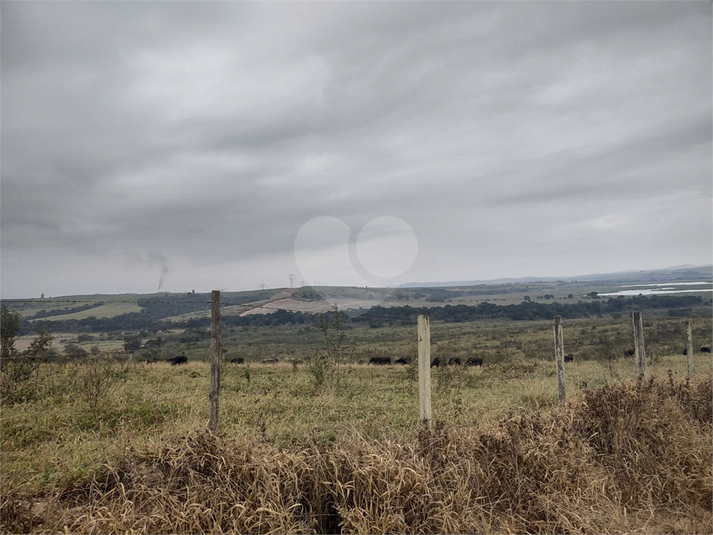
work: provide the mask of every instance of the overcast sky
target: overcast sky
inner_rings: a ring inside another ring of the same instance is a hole
[[[2,159],[1,206],[2,297],[130,292],[236,290],[287,286],[305,283],[369,285],[527,276],[561,276],[712,262],[712,2],[428,2],[13,2],[1,2]]]

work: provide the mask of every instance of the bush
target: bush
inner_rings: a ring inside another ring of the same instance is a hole
[[[128,367],[127,363],[116,360],[111,353],[107,355],[99,355],[91,357],[87,363],[82,366],[76,380],[78,389],[89,406],[92,412],[96,413],[101,407],[101,405],[108,395],[118,382],[126,379],[128,372]]]

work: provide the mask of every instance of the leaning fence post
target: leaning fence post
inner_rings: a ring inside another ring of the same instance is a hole
[[[692,378],[694,374],[693,355],[693,350],[692,329],[690,321],[686,321],[687,343],[687,375],[688,379]]]
[[[430,428],[432,419],[431,412],[431,388],[430,365],[430,322],[428,317],[419,314],[418,319],[418,355],[419,389],[420,423]]]
[[[209,396],[210,408],[209,430],[216,434],[218,427],[220,382],[221,362],[220,364],[221,344],[220,294],[220,291],[214,290],[211,295],[211,342],[210,346],[211,356],[211,387]]]
[[[558,401],[562,404],[565,400],[566,395],[565,386],[565,375],[564,358],[563,341],[561,320],[561,316],[554,316],[554,335],[555,353],[558,387]]]
[[[637,365],[639,377],[644,377],[646,372],[646,362],[644,338],[642,316],[640,312],[633,312],[633,326],[634,332],[635,354],[635,358]]]

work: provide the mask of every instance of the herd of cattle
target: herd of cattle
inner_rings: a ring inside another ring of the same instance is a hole
[[[445,358],[435,357],[431,363],[431,368],[435,367],[439,368],[448,365],[463,365],[461,358],[453,357],[447,360]],[[372,365],[391,365],[393,360],[389,357],[374,356],[369,359],[368,363]],[[165,360],[173,365],[178,365],[185,364],[189,361],[185,355],[179,355]],[[483,359],[476,357],[465,359],[465,366],[483,366]],[[403,365],[407,365],[411,363],[411,358],[399,358],[392,363]],[[237,357],[230,360],[231,364],[244,364],[245,361],[243,357]],[[564,362],[574,362],[574,358],[573,354],[564,355]],[[699,348],[701,353],[711,353],[711,348],[707,346],[703,346]],[[272,364],[280,362],[275,358],[262,360],[262,362]],[[636,353],[634,349],[627,349],[624,353],[628,356],[632,356]],[[683,355],[687,355],[688,351],[684,348]]]
[[[711,348],[707,346],[703,346],[701,347],[700,348],[700,352],[703,353],[711,353]],[[683,353],[683,355],[687,355],[688,353],[688,349],[686,348],[684,348]]]
[[[463,363],[461,359],[457,357],[453,357],[448,360],[437,357],[431,361],[431,367],[442,367],[447,365],[462,365]],[[368,363],[372,365],[391,365],[392,361],[390,357],[378,357],[376,356],[369,359]],[[465,361],[465,366],[483,366],[483,358],[470,358]],[[407,365],[411,363],[411,359],[407,358],[400,358],[393,362],[396,364]]]

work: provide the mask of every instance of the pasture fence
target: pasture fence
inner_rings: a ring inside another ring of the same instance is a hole
[[[643,324],[642,316],[641,312],[633,312],[632,314],[634,335],[635,351],[635,359],[637,364],[638,374],[641,379],[646,375],[646,361],[644,337]]]
[[[220,357],[221,351],[221,325],[220,294],[220,290],[213,290],[211,296],[211,342],[210,346],[211,356],[211,389],[209,395],[209,430],[215,434],[218,429],[221,361]]]
[[[561,323],[561,316],[558,315],[554,317],[554,338],[555,356],[558,386],[557,387],[558,400],[560,403],[564,403],[566,398],[565,381],[564,353],[563,342],[563,331]]]
[[[420,424],[424,425],[430,429],[432,417],[431,412],[431,386],[430,367],[431,363],[430,354],[430,319],[426,316],[418,315],[418,356],[419,390]]]
[[[691,322],[687,320],[686,324],[687,342],[687,348],[686,352],[687,356],[687,376],[689,380],[693,377],[694,372],[693,363],[693,350],[692,331]]]

